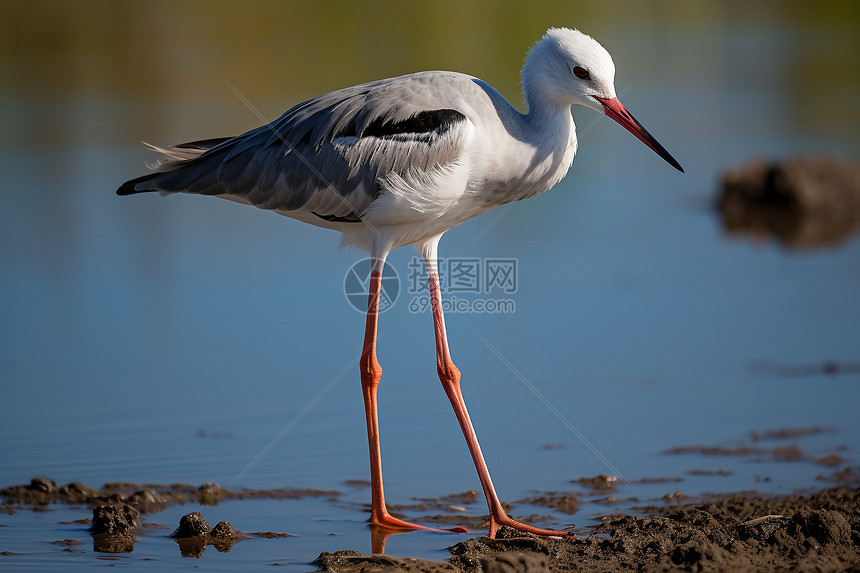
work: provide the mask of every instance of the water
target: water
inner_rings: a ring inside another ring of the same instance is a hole
[[[481,216],[447,233],[440,246],[442,257],[517,260],[515,313],[451,313],[447,318],[453,356],[463,373],[463,389],[497,488],[507,502],[543,491],[580,491],[569,480],[616,472],[634,484],[616,495],[651,500],[678,489],[689,495],[750,489],[783,493],[821,486],[815,476],[832,471],[811,462],[839,448],[846,465],[856,465],[860,434],[857,374],[786,377],[762,367],[858,361],[860,242],[855,236],[836,246],[788,250],[776,242],[727,236],[711,208],[721,171],[755,156],[784,157],[797,153],[859,154],[857,10],[850,2],[816,12],[802,3],[749,8],[735,3],[630,5],[625,19],[595,6],[572,15],[569,7],[501,5],[489,22],[478,7],[369,8],[323,3],[309,7],[255,5],[241,12],[189,2],[175,9],[144,4],[2,4],[9,40],[2,49],[2,209],[0,213],[0,372],[4,406],[0,426],[0,487],[47,475],[59,482],[218,483],[250,488],[294,487],[339,490],[339,499],[228,502],[215,507],[177,506],[146,518],[171,530],[183,514],[200,509],[210,524],[224,518],[243,531],[284,531],[296,537],[242,541],[229,553],[205,552],[208,569],[246,570],[277,562],[302,572],[320,551],[371,548],[362,508],[370,493],[343,482],[367,477],[366,445],[356,365],[365,321],[343,295],[344,276],[363,253],[337,250],[337,234],[231,203],[194,197],[114,197],[113,190],[153,158],[137,141],[163,144],[241,132],[261,122],[224,83],[225,78],[268,120],[301,99],[349,84],[426,68],[456,69],[480,75],[520,106],[516,75],[525,49],[548,25],[575,25],[597,37],[615,56],[621,99],[687,169],[682,177],[613,123],[576,108],[581,145],[571,175],[548,194]],[[381,422],[387,495],[396,504],[478,488],[473,467],[435,374],[431,320],[427,313],[411,313],[408,293],[381,318]],[[84,524],[60,524],[88,516],[88,509],[53,506],[47,511],[0,514],[0,549],[17,553],[3,558],[15,569],[85,569],[110,558],[129,568],[194,567],[161,532],[143,535],[131,555],[94,553]],[[818,426],[833,431],[761,446],[798,444],[808,457],[804,461],[660,454],[674,445],[749,446],[751,430]],[[389,539],[388,553],[440,559],[461,536],[418,532]],[[573,517],[520,503],[516,514],[554,513],[557,525],[585,525],[607,507],[588,503]],[[406,287],[413,251],[401,248],[389,259]],[[394,18],[399,9],[412,29],[389,25],[390,35],[357,33]],[[68,553],[48,542],[68,537],[84,542],[83,553]],[[640,478],[682,476],[681,483],[636,484]],[[731,476],[689,476],[691,469],[732,470]],[[290,428],[249,468],[249,464],[286,428]]]

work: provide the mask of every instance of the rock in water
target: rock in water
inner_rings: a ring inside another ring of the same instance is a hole
[[[808,157],[804,156],[773,163],[757,160],[746,166],[729,170],[723,176],[721,193],[718,204],[724,227],[729,233],[759,236],[775,236],[784,244],[791,247],[803,247],[838,243],[860,228],[860,164],[831,157]]]

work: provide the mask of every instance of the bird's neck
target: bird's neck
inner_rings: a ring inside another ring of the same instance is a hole
[[[530,56],[522,70],[521,76],[523,95],[528,111],[526,118],[530,129],[536,138],[541,141],[551,140],[555,137],[566,142],[571,136],[575,142],[575,130],[571,114],[571,104],[553,97],[544,84],[539,81]]]
[[[570,155],[565,170],[569,167],[576,149],[576,133],[570,104],[562,103],[546,98],[531,96],[526,92],[528,112],[525,116],[529,138],[533,146],[540,150],[539,153],[551,154],[558,157],[565,155]]]
[[[549,189],[564,177],[571,165],[577,149],[577,139],[570,105],[557,102],[548,98],[540,97],[541,94],[530,93],[524,83],[524,93],[528,107],[528,113],[524,115],[525,139],[532,150],[528,167],[524,172],[524,185],[530,189],[526,196],[541,193]]]
[[[533,130],[545,137],[552,133],[559,131],[566,133],[573,127],[571,111],[571,106],[568,104],[560,104],[551,101],[538,99],[533,99],[528,104],[528,112],[525,116]]]

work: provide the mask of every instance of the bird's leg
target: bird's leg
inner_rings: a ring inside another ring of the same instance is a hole
[[[442,308],[438,274],[434,264],[427,262],[432,312],[434,324],[437,359],[437,371],[445,392],[449,399],[462,430],[475,465],[488,505],[490,516],[489,538],[494,538],[500,526],[504,525],[522,531],[541,535],[569,537],[574,536],[570,532],[537,528],[517,521],[507,515],[496,493],[460,389],[460,372],[452,361],[448,345]]]
[[[416,529],[440,531],[440,530],[417,525],[391,516],[386,507],[384,499],[377,405],[377,391],[382,371],[376,356],[376,342],[378,318],[378,306],[381,286],[382,264],[372,270],[370,281],[365,339],[360,363],[361,371],[361,383],[366,415],[370,459],[372,500],[371,509],[371,525],[388,530],[411,530]],[[468,532],[465,528],[460,527],[443,531]]]
[[[381,375],[381,369],[376,356],[376,339],[378,319],[378,306],[381,284],[381,272],[373,270],[371,276],[369,289],[365,336],[360,364],[361,370],[361,384],[365,407],[370,457],[370,463],[372,494],[371,522],[375,524],[382,524],[389,516],[385,507],[381,468],[381,458],[377,410],[377,390]]]

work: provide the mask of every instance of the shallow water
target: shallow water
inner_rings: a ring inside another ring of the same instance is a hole
[[[211,524],[225,518],[241,531],[289,531],[295,538],[243,540],[229,553],[205,552],[208,569],[243,570],[278,562],[303,571],[321,550],[371,549],[362,509],[369,492],[343,482],[367,478],[366,441],[356,367],[365,321],[344,296],[344,277],[363,253],[338,250],[336,234],[231,203],[194,197],[116,197],[113,190],[154,158],[137,141],[163,144],[240,132],[261,122],[221,80],[227,80],[269,120],[304,97],[352,83],[427,68],[457,69],[482,76],[519,106],[515,75],[526,47],[549,25],[575,25],[594,35],[614,54],[621,99],[687,169],[682,177],[612,123],[587,110],[575,110],[581,148],[570,175],[551,192],[472,220],[445,235],[439,252],[450,259],[516,260],[516,291],[481,293],[481,299],[514,301],[514,313],[449,313],[447,321],[453,355],[463,374],[463,390],[501,497],[512,502],[542,491],[582,491],[570,479],[616,473],[633,483],[616,495],[653,500],[679,489],[688,495],[751,489],[781,493],[821,486],[815,476],[833,471],[812,462],[837,449],[847,465],[856,465],[860,438],[858,374],[784,376],[770,367],[860,361],[860,241],[854,236],[835,246],[789,250],[772,239],[727,236],[711,207],[721,171],[757,156],[778,158],[797,153],[859,155],[857,10],[850,4],[812,15],[802,3],[777,11],[723,3],[635,8],[622,22],[595,8],[574,15],[566,8],[507,6],[492,22],[460,6],[455,11],[464,22],[482,22],[481,33],[414,9],[415,33],[355,34],[381,14],[347,14],[325,3],[300,14],[264,6],[241,13],[190,3],[171,13],[132,4],[121,9],[86,3],[73,14],[30,3],[0,7],[14,41],[0,46],[7,81],[1,82],[3,208],[0,212],[0,371],[4,405],[0,425],[0,487],[47,475],[59,482],[218,483],[236,488],[292,487],[340,490],[340,500],[242,501],[212,507],[176,506],[146,519],[173,529],[181,515],[200,509]],[[389,260],[401,279],[401,299],[380,318],[381,420],[387,497],[396,504],[478,488],[473,467],[435,374],[431,319],[409,309],[411,249],[400,249]],[[93,553],[85,526],[58,524],[88,516],[88,509],[52,506],[49,511],[0,514],[0,550],[17,553],[2,558],[17,569],[83,569],[104,558],[132,568],[196,566],[159,534],[143,535],[130,556]],[[779,463],[767,455],[722,457],[660,454],[669,447],[692,444],[729,447],[752,443],[748,434],[784,427],[824,427],[831,431],[762,446],[799,445],[806,459]],[[461,536],[418,532],[389,539],[389,553],[440,559]],[[558,525],[583,525],[607,507],[587,504],[573,517],[516,503],[517,515],[554,513]],[[68,553],[49,542],[67,537],[83,541],[84,553]],[[681,483],[637,484],[636,479],[681,476]],[[282,35],[278,21],[304,22],[295,35]],[[689,476],[692,469],[731,470],[730,476]],[[816,62],[816,88],[800,80]],[[475,293],[449,292],[448,296],[474,302]],[[485,510],[479,502],[466,508],[474,516]]]

